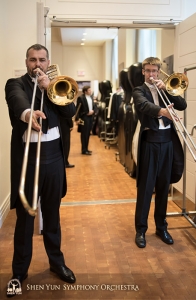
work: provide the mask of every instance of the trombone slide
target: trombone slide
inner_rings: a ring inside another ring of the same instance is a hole
[[[151,77],[150,79],[152,80],[153,84],[155,87],[163,102],[171,117],[173,122],[178,130],[184,142],[188,148],[195,162],[196,160],[196,156],[191,148],[191,146],[192,145],[194,149],[195,150],[196,150],[196,146],[194,142],[191,137],[186,128],[177,114],[173,107],[171,108],[170,108],[167,106],[172,104],[171,103],[166,94],[163,90],[160,91],[154,82],[153,83],[154,79]],[[177,96],[179,92],[179,89],[177,93],[175,96]],[[188,142],[187,137],[190,140]],[[171,94],[174,96],[174,95],[172,92]],[[181,129],[180,127],[181,124]],[[165,97],[165,99],[163,98]],[[180,126],[179,124],[180,122]],[[168,92],[169,94],[169,91]],[[164,94],[164,97],[163,96]]]
[[[25,193],[25,184],[28,161],[29,148],[33,117],[34,108],[35,100],[37,85],[38,85],[37,80],[39,76],[37,72],[35,79],[35,82],[33,92],[30,114],[27,131],[27,135],[24,153],[21,175],[19,187],[19,194],[22,203],[24,207],[30,215],[34,216],[37,214],[38,190],[39,175],[40,161],[41,137],[41,129],[38,133],[38,138],[36,156],[35,168],[34,183],[34,187],[32,203],[32,208],[28,202]],[[75,99],[77,95],[78,91],[78,86],[75,80],[70,77],[64,75],[60,76],[58,65],[53,65],[48,68],[46,73],[51,81],[47,89],[48,98],[55,104],[60,105],[66,105],[72,103]],[[40,107],[40,111],[43,111],[44,90],[42,90],[41,102]],[[40,125],[42,128],[42,118],[40,118]]]
[[[30,114],[30,117],[27,130],[27,138],[25,146],[23,161],[19,189],[19,193],[21,200],[22,203],[24,207],[31,216],[35,216],[37,213],[38,190],[39,174],[40,160],[41,138],[41,130],[39,131],[38,136],[37,148],[36,157],[35,169],[34,182],[34,187],[32,203],[32,208],[29,204],[25,194],[25,187],[26,175],[28,160],[29,148],[30,142],[31,130],[33,118],[34,105],[35,101],[35,97],[37,85],[37,76],[36,76],[34,88]],[[44,91],[42,91],[41,104],[40,109],[42,112],[43,108],[43,105]],[[42,118],[40,118],[40,127],[42,124]]]
[[[80,103],[77,109],[76,113],[74,117],[75,120],[77,116],[78,116],[81,105],[81,103]],[[78,125],[84,125],[84,119],[83,121],[80,117],[78,120]]]

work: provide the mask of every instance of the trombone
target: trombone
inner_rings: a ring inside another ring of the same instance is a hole
[[[77,117],[78,116],[81,105],[81,103],[80,103],[77,109],[76,113],[74,117],[75,122]],[[78,123],[76,124],[80,125],[84,125],[84,119],[83,121],[80,117],[77,121]]]
[[[41,141],[41,129],[38,133],[38,138],[36,154],[35,170],[34,181],[34,186],[32,202],[32,208],[30,205],[26,197],[25,192],[26,170],[27,172],[28,159],[30,140],[32,126],[34,107],[36,94],[36,90],[38,85],[37,80],[39,76],[37,72],[35,79],[35,82],[33,92],[29,121],[27,131],[27,135],[22,166],[20,182],[19,187],[19,195],[22,203],[27,212],[32,216],[35,216],[37,213],[38,189],[39,175],[40,159]],[[60,73],[57,65],[53,65],[48,68],[46,73],[51,81],[47,89],[48,98],[55,104],[61,106],[70,104],[74,101],[78,93],[78,86],[75,80],[70,77],[66,76],[60,76],[59,73]],[[44,90],[42,88],[41,93],[41,98],[40,111],[43,111]],[[39,124],[42,128],[42,118],[40,118]]]
[[[41,129],[38,133],[37,151],[36,154],[35,174],[34,177],[34,188],[33,195],[32,208],[29,204],[26,197],[25,192],[26,170],[27,172],[28,157],[30,140],[32,123],[33,119],[33,113],[34,109],[35,97],[37,86],[37,81],[38,75],[36,75],[31,106],[30,115],[27,131],[27,137],[24,152],[23,162],[22,167],[20,183],[19,188],[19,193],[21,200],[22,203],[24,207],[31,216],[35,216],[36,214],[38,194],[38,190],[39,170],[40,160],[41,138]],[[43,104],[44,92],[42,89],[41,98],[40,111],[44,110],[43,109]],[[39,124],[41,127],[42,123],[42,118],[40,118]]]
[[[196,150],[196,146],[186,128],[177,114],[173,107],[170,108],[167,106],[172,104],[168,98],[164,90],[159,90],[155,83],[153,82],[154,80],[152,76],[150,79],[155,87],[162,100],[170,115],[176,127],[185,143],[193,157],[196,162],[196,157],[192,149],[191,150],[191,145],[193,146],[194,150]],[[184,93],[188,87],[189,82],[187,77],[185,74],[181,73],[174,73],[171,75],[166,74],[163,70],[160,69],[160,72],[167,76],[167,80],[163,80],[165,84],[167,92],[173,96],[178,96]]]

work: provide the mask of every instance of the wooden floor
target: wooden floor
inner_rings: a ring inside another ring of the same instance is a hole
[[[196,299],[196,229],[182,216],[168,218],[169,230],[174,239],[174,244],[170,246],[165,244],[155,236],[155,227],[153,217],[154,202],[152,202],[149,218],[149,228],[146,235],[147,245],[145,249],[139,249],[134,242],[135,235],[134,222],[135,200],[136,196],[135,179],[130,178],[119,161],[116,161],[115,153],[118,148],[105,149],[105,144],[96,136],[90,136],[90,148],[93,152],[92,156],[81,155],[80,136],[75,127],[72,133],[70,164],[75,164],[75,168],[67,169],[68,191],[66,197],[62,199],[61,214],[62,240],[62,250],[65,256],[66,263],[75,273],[77,280],[76,284],[72,286],[63,282],[49,270],[48,260],[38,228],[38,217],[36,220],[33,255],[28,277],[23,283],[23,290],[22,295],[16,295],[16,299],[97,299],[138,299],[142,300],[149,299],[159,300],[164,299],[192,300]],[[13,238],[15,219],[15,211],[10,211],[0,231],[1,292],[0,299],[5,299],[6,285],[12,274],[11,267],[13,248]],[[170,199],[167,212],[180,212],[179,207]]]

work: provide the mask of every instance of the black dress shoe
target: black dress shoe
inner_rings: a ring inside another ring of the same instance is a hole
[[[7,295],[8,298],[13,297],[13,296],[22,294],[22,290],[21,285],[22,287],[22,283],[28,276],[28,274],[24,274],[26,275],[13,275],[10,281],[8,282],[6,295]]]
[[[75,167],[75,165],[69,164],[68,164],[64,166],[66,167],[64,168],[71,168]]]
[[[146,245],[145,234],[143,233],[136,233],[135,242],[136,244],[139,248],[143,248],[147,246]]]
[[[74,273],[65,265],[60,266],[54,267],[50,266],[50,271],[51,271],[55,273],[59,276],[59,278],[68,283],[75,283],[76,279]]]
[[[156,233],[156,235],[160,237],[163,242],[167,244],[172,244],[174,243],[173,239],[170,234],[169,234],[167,230],[158,230],[157,228]]]
[[[86,151],[92,154],[92,151],[90,150],[88,150]]]
[[[83,155],[91,155],[91,153],[87,151],[82,152]]]

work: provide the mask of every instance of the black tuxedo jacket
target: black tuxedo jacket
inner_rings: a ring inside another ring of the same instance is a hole
[[[11,146],[11,208],[14,208],[18,195],[18,191],[21,173],[21,170],[24,153],[24,145],[22,137],[28,126],[28,124],[20,120],[21,115],[24,110],[31,108],[32,97],[33,93],[34,84],[32,80],[28,74],[26,74],[19,78],[13,78],[8,80],[5,87],[5,92],[7,104],[8,106],[10,119],[12,127]],[[47,119],[47,126],[50,128],[58,126],[60,130],[59,121],[59,117],[61,116],[65,118],[72,118],[75,113],[75,106],[72,102],[70,105],[62,106],[58,106],[52,103],[48,98],[45,92],[44,101],[44,109],[43,109]],[[37,87],[35,98],[35,107],[40,103],[41,95],[41,90]],[[62,194],[62,198],[65,194],[65,185]],[[34,108],[39,110],[39,106]]]
[[[138,148],[137,171],[137,183],[139,179],[140,148],[142,144],[143,138],[143,133],[146,127],[153,130],[158,131],[159,128],[158,113],[161,107],[165,107],[162,100],[159,95],[159,100],[160,106],[155,105],[150,90],[145,83],[141,86],[137,87],[133,90],[133,98],[135,106],[135,109],[141,124],[139,137],[138,144]],[[184,156],[182,146],[177,133],[174,125],[172,121],[165,117],[163,117],[163,121],[165,126],[171,124],[172,132],[172,138],[174,153],[173,158],[172,171],[170,183],[174,183],[179,181],[182,175],[184,166]],[[167,96],[171,103],[174,103],[174,108],[180,111],[186,109],[187,105],[184,98],[180,96],[171,96],[169,93],[165,92]],[[167,175],[170,176],[170,174]]]
[[[89,109],[87,100],[84,94],[83,94],[77,98],[77,102],[76,109],[77,110],[80,104],[81,104],[78,114],[76,117],[75,121],[77,121],[80,117],[80,119],[84,119],[85,116],[89,113]],[[94,102],[92,97],[91,96],[92,102],[92,108],[94,111]]]
[[[87,115],[89,111],[88,103],[86,98],[84,94],[83,94],[77,98],[76,111],[78,110],[79,107],[79,110],[77,116],[76,114],[75,121],[77,121],[79,119],[85,120],[85,118]],[[80,125],[79,123],[78,128],[78,132],[82,132],[81,131],[83,125]],[[93,111],[95,109],[94,104],[93,98],[91,96],[92,102],[92,107]]]

